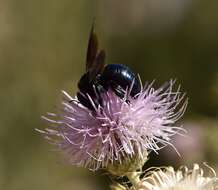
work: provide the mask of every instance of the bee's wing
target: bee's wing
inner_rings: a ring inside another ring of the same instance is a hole
[[[89,80],[92,81],[98,74],[102,72],[105,64],[105,56],[106,58],[105,52],[104,50],[100,50],[97,54],[97,55],[93,64],[92,68],[90,68],[89,73]]]
[[[87,71],[91,70],[89,69],[92,68],[94,62],[98,51],[98,39],[96,33],[94,31],[94,24],[93,22],[92,27],[90,33],[89,39],[87,52],[86,59],[86,71]]]
[[[92,80],[96,77],[96,75],[102,71],[104,67],[105,61],[105,51],[103,50],[98,50],[98,39],[96,34],[94,31],[94,23],[93,23],[90,34],[88,45],[86,61],[86,69],[87,73],[89,70],[89,79]]]

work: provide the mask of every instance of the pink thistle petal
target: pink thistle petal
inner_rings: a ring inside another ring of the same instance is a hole
[[[63,90],[64,96],[61,109],[63,110],[61,114],[53,114],[49,113],[47,117],[43,117],[47,122],[51,124],[50,128],[43,130],[37,130],[58,145],[59,149],[64,151],[68,156],[71,163],[75,165],[86,167],[93,170],[107,167],[108,164],[117,161],[121,163],[124,158],[131,158],[137,155],[142,156],[144,152],[152,150],[156,152],[163,147],[167,145],[174,146],[170,143],[172,135],[181,134],[185,131],[180,127],[174,126],[175,122],[182,117],[187,105],[187,100],[184,100],[184,94],[180,92],[180,86],[176,91],[172,91],[175,81],[171,81],[156,90],[152,86],[153,83],[146,85],[142,91],[135,97],[130,96],[129,90],[125,90],[125,95],[123,99],[119,97],[111,90],[101,94],[104,106],[95,107],[95,111],[92,111],[82,105],[77,99],[72,97]],[[89,95],[89,101],[92,102],[92,99]]]

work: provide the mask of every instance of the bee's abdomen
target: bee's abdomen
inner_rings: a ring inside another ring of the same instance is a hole
[[[140,92],[141,90],[141,86],[138,78],[127,66],[120,64],[110,64],[106,66],[103,72],[100,77],[100,79],[99,81],[104,88],[106,88],[106,90],[109,88],[111,88],[116,91],[116,88],[120,88],[120,86],[123,90],[130,89],[131,86],[133,82],[133,84],[130,95],[133,96],[134,96]]]

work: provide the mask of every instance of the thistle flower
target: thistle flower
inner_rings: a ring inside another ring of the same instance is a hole
[[[121,164],[128,160],[133,160],[136,158],[143,160],[147,152],[152,150],[156,152],[160,149],[167,145],[173,146],[170,142],[172,136],[176,134],[181,133],[183,129],[174,125],[175,123],[183,114],[187,105],[187,101],[184,101],[184,94],[180,92],[180,87],[177,91],[173,91],[173,86],[176,81],[171,81],[156,90],[152,87],[153,83],[145,85],[144,89],[134,98],[129,95],[131,90],[125,90],[125,95],[123,99],[119,97],[110,89],[100,95],[104,104],[96,106],[92,100],[92,97],[89,96],[89,100],[92,104],[95,110],[90,110],[81,104],[76,97],[72,97],[63,91],[64,97],[61,108],[62,112],[59,114],[48,114],[48,117],[42,117],[50,123],[50,127],[39,131],[45,135],[45,137],[58,146],[58,148],[67,154],[70,162],[75,165],[86,167],[92,170],[96,170],[100,168],[105,168],[116,163]]]
[[[212,173],[214,174],[208,177],[204,176],[204,172],[202,168],[200,168],[198,164],[194,164],[193,169],[190,170],[186,167],[182,167],[178,170],[176,171],[171,167],[167,167],[163,169],[158,169],[155,171],[150,172],[147,176],[142,179],[136,190],[214,190],[218,189],[218,187],[217,183],[218,179],[215,172],[212,168],[209,168]]]

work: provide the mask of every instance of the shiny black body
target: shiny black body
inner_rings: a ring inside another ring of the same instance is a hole
[[[133,85],[130,94],[132,96],[134,96],[140,92],[141,88],[141,86],[138,77],[131,71],[129,67],[126,66],[121,64],[110,64],[106,66],[102,73],[100,77],[99,83],[107,90],[110,88],[119,96],[122,98],[124,94],[123,93],[124,90],[130,89],[131,85]]]
[[[79,91],[77,94],[78,100],[86,107],[92,110],[94,109],[92,104],[89,99],[88,96],[90,96],[96,106],[96,108],[99,104],[103,107],[103,103],[101,97],[101,93],[107,91],[111,89],[122,99],[124,95],[124,91],[131,88],[130,95],[133,97],[138,94],[141,90],[141,86],[140,82],[138,78],[127,66],[120,64],[109,64],[104,67],[103,71],[96,76],[92,81],[90,81],[89,76],[89,72],[86,72],[81,78],[78,84]]]
[[[141,90],[141,86],[140,82],[138,78],[127,66],[119,64],[111,64],[105,65],[106,54],[104,50],[98,48],[98,39],[96,34],[94,30],[94,23],[93,23],[90,34],[89,39],[87,52],[86,59],[86,71],[83,75],[78,83],[79,90],[77,94],[78,99],[80,103],[91,110],[95,110],[94,107],[98,107],[99,105],[104,106],[104,103],[102,99],[102,94],[110,89],[114,91],[119,98],[123,98],[126,90],[130,90],[130,96],[135,97]]]

